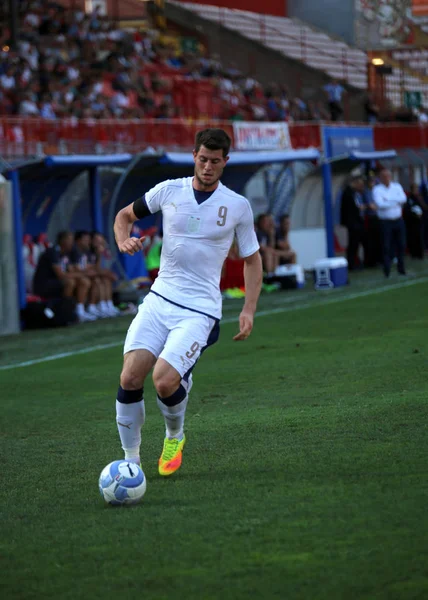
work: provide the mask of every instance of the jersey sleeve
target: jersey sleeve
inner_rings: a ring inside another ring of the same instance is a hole
[[[168,180],[157,185],[147,192],[145,193],[144,198],[148,208],[151,214],[161,211],[169,194]]]
[[[139,198],[134,202],[133,207],[133,211],[136,216],[138,219],[142,219],[147,216],[148,216],[152,213],[151,212],[148,207],[145,196],[144,194],[143,196]]]
[[[240,255],[243,259],[253,254],[259,250],[259,245],[254,226],[254,217],[249,203],[246,200],[240,220],[235,229],[236,236]]]

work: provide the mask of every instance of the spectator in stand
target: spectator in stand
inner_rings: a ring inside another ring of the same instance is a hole
[[[343,113],[342,101],[345,90],[341,84],[336,80],[332,80],[329,84],[325,85],[323,89],[326,94],[327,98],[327,102],[330,113],[331,120],[335,122],[341,120]]]
[[[374,99],[373,94],[369,93],[364,104],[364,109],[367,122],[372,124],[377,122],[379,120],[380,108],[376,103]]]
[[[289,214],[285,214],[280,217],[279,229],[277,233],[276,240],[276,247],[278,255],[280,260],[280,264],[296,264],[297,260],[297,256],[295,252],[291,247],[289,240],[289,235],[291,224],[291,220]]]
[[[285,121],[286,117],[285,111],[281,105],[281,101],[279,96],[275,94],[267,98],[267,116],[270,121]]]
[[[18,114],[21,116],[40,116],[40,111],[37,103],[33,100],[33,96],[30,92],[26,92],[23,97],[23,99],[19,102],[18,109]]]
[[[410,255],[414,258],[423,259],[425,250],[423,228],[423,220],[424,212],[428,211],[428,206],[424,201],[420,192],[417,184],[412,183],[403,212],[406,228],[407,240],[407,244]]]
[[[44,94],[42,98],[42,100],[40,104],[40,116],[45,119],[56,119],[56,116],[51,99],[51,98],[48,94]]]
[[[364,200],[364,179],[359,176],[352,179],[350,183],[345,189],[342,195],[341,202],[341,224],[347,228],[348,234],[347,256],[348,266],[349,270],[356,270],[356,261],[359,248],[363,245],[365,259],[366,257],[366,246],[367,242],[364,219],[366,208]]]
[[[428,123],[428,117],[427,113],[424,110],[416,108],[414,110],[414,114],[419,122],[419,123],[424,124]]]
[[[254,98],[251,103],[250,107],[252,112],[252,116],[254,121],[260,121],[262,122],[267,120],[267,112],[264,100],[260,99]]]
[[[276,247],[276,235],[275,224],[272,215],[268,214],[262,214],[258,216],[256,230],[257,237],[260,247],[260,251],[262,258],[264,271],[268,277],[273,276],[279,264],[279,256]]]
[[[10,65],[6,65],[4,72],[0,77],[0,85],[3,90],[8,91],[12,90],[16,87],[16,82],[15,77],[16,69]]]
[[[73,247],[74,237],[72,233],[64,230],[57,235],[57,244],[49,248],[41,255],[37,265],[34,277],[34,293],[44,298],[50,298],[71,297],[76,296],[77,300],[77,315],[80,322],[95,320],[84,309],[91,283],[87,278],[69,271],[70,259],[70,255]]]

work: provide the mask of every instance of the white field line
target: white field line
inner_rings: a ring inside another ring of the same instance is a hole
[[[357,292],[342,294],[332,298],[323,297],[320,301],[301,303],[295,306],[286,306],[256,312],[256,317],[270,316],[270,315],[296,311],[311,308],[315,308],[382,293],[392,290],[408,287],[421,283],[428,282],[428,276],[411,280],[407,280],[400,283],[385,285],[378,288]],[[23,362],[0,366],[0,371],[10,370],[25,367],[69,357],[86,354],[97,351],[121,346],[124,342],[124,338],[122,341],[106,343],[68,352],[61,353]],[[238,316],[226,318],[221,320],[221,324],[238,323]]]

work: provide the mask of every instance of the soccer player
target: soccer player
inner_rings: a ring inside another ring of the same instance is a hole
[[[252,211],[248,201],[222,184],[220,179],[227,162],[231,139],[222,129],[207,129],[197,134],[193,155],[195,164],[194,177],[163,181],[117,214],[114,226],[116,241],[121,252],[132,255],[142,249],[143,238],[130,237],[131,225],[137,220],[161,211],[163,218],[163,242],[160,270],[158,276],[129,328],[124,347],[124,360],[116,404],[117,424],[126,460],[140,463],[141,428],[145,419],[143,392],[144,380],[154,366],[153,380],[157,393],[157,403],[165,419],[166,433],[163,449],[159,462],[159,474],[169,476],[181,466],[185,437],[183,429],[188,396],[192,385],[192,370],[203,351],[218,340],[221,314],[221,296],[219,285],[222,266],[235,236],[244,264],[246,295],[239,321],[240,330],[233,340],[244,340],[250,335],[262,281],[262,264],[254,228]]]

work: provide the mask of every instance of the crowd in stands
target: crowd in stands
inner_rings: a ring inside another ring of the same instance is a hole
[[[121,28],[97,9],[91,14],[76,10],[67,10],[57,3],[38,0],[22,0],[20,4],[20,34],[17,50],[11,50],[8,29],[3,27],[0,34],[0,114],[39,117],[45,119],[70,118],[146,118],[167,119],[187,116],[174,93],[174,85],[179,77],[180,81],[211,82],[217,102],[210,107],[214,114],[201,114],[197,116],[236,120],[271,121],[307,121],[342,120],[345,89],[339,82],[333,81],[318,92],[317,99],[305,99],[291,95],[285,82],[275,82],[263,87],[254,74],[242,73],[233,62],[225,66],[216,55],[209,55],[197,39],[182,37],[157,29],[148,21],[145,27]],[[367,120],[390,120],[400,117],[391,109],[382,113],[372,98],[368,97],[365,106]]]
[[[98,319],[118,316],[120,312],[113,304],[113,285],[117,279],[116,274],[108,267],[109,261],[109,253],[104,235],[96,232],[79,231],[74,234],[68,231],[63,231],[58,234],[55,246],[48,243],[46,235],[41,236],[34,242],[31,236],[26,235],[24,241],[24,260],[27,292],[33,293],[44,300],[60,298],[73,298],[76,304],[76,313],[78,321],[82,322],[91,321]]]

